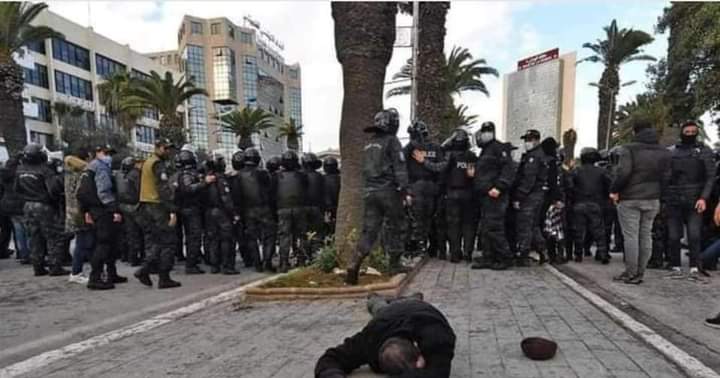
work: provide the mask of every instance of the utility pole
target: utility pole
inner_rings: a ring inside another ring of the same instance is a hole
[[[420,3],[414,0],[413,5],[412,44],[412,61],[413,63],[412,68],[411,91],[411,108],[410,121],[414,122],[416,118],[417,96],[417,74],[418,60],[419,38],[419,33]]]

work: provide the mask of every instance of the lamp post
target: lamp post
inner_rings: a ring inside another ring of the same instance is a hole
[[[412,123],[416,117],[417,97],[417,77],[418,57],[419,35],[420,2],[414,0],[413,5],[412,44],[412,59],[413,63],[412,67],[411,96],[411,100],[410,119]]]

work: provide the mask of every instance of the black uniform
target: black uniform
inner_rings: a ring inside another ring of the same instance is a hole
[[[203,204],[205,211],[205,235],[209,249],[211,273],[236,274],[235,264],[236,265],[234,244],[233,225],[236,220],[234,212],[236,208],[232,198],[230,185],[224,173],[224,166],[220,165],[207,170],[207,175],[215,175],[216,181],[206,186]]]
[[[324,176],[316,170],[321,167],[322,162],[315,157],[311,162],[306,162],[305,157],[303,159],[303,172],[306,175],[308,184],[305,199],[305,210],[306,224],[308,236],[303,239],[303,244],[302,248],[308,260],[311,261],[316,252],[323,246],[323,237],[322,233],[323,225],[323,210],[325,199],[324,189],[325,191]],[[312,233],[312,238],[309,237]]]
[[[576,261],[581,261],[586,245],[586,240],[588,233],[597,246],[596,255],[606,264],[609,260],[607,242],[603,220],[603,205],[608,197],[611,179],[605,169],[595,166],[592,156],[586,156],[584,153],[581,157],[582,165],[572,171],[567,181],[573,202],[572,221],[574,233],[574,250]]]
[[[512,145],[493,140],[487,143],[478,145],[482,148],[476,166],[474,184],[475,191],[479,196],[481,203],[481,214],[483,254],[483,262],[498,265],[498,263],[508,263],[512,258],[506,234],[505,220],[509,203],[510,194],[515,174],[515,165],[512,160],[511,151]],[[496,198],[491,198],[488,193],[494,188],[500,192],[500,196]]]
[[[523,154],[517,174],[514,188],[512,201],[516,203],[517,207],[515,232],[517,243],[517,249],[523,262],[525,261],[534,245],[540,252],[544,253],[545,243],[540,227],[542,216],[542,208],[545,201],[547,186],[548,169],[546,156],[540,145],[537,146]]]
[[[123,216],[123,235],[127,252],[127,261],[133,266],[138,266],[144,258],[143,241],[143,231],[139,224],[139,199],[140,171],[133,167],[128,170],[115,172],[115,180],[117,187],[119,208]]]
[[[448,152],[448,164],[446,198],[446,213],[451,262],[459,262],[464,256],[469,262],[472,257],[476,227],[477,206],[473,201],[473,178],[468,174],[476,162],[476,156],[470,150],[453,150]]]
[[[323,169],[325,174],[324,181],[325,209],[324,207],[326,225],[325,236],[334,236],[335,232],[335,228],[341,181],[340,171],[338,169],[337,159],[332,158],[335,163],[330,163],[331,159],[330,157],[323,162]]]
[[[672,154],[670,179],[665,197],[668,232],[668,244],[672,267],[681,267],[681,240],[683,236],[683,226],[687,226],[688,242],[690,254],[690,267],[698,267],[698,257],[702,248],[702,229],[703,215],[695,210],[695,204],[700,199],[704,199],[706,203],[710,201],[714,182],[715,169],[711,150],[702,143],[680,143],[670,148]]]
[[[307,228],[304,208],[306,201],[306,189],[308,185],[307,176],[299,170],[299,164],[296,157],[287,159],[283,157],[283,170],[276,173],[276,198],[278,222],[278,232],[280,261],[279,272],[286,272],[289,267],[289,258],[291,249],[298,259],[301,264],[306,258],[300,248],[300,244],[305,235]]]
[[[203,230],[203,224],[204,212],[202,200],[208,187],[204,180],[204,176],[192,165],[185,165],[180,170],[177,181],[176,202],[180,210],[182,221],[182,228],[184,235],[186,256],[185,265],[188,272],[198,273],[200,272],[197,266],[200,262]]]
[[[246,165],[235,176],[231,186],[233,190],[233,200],[237,203],[241,203],[242,218],[245,226],[246,242],[252,259],[256,269],[261,270],[265,268],[272,271],[272,260],[275,250],[277,227],[274,214],[271,194],[275,189],[269,173],[265,170],[252,165]],[[261,258],[259,245],[263,246]]]
[[[430,237],[432,230],[432,223],[435,212],[436,199],[439,194],[438,176],[446,167],[443,151],[437,144],[416,140],[412,140],[409,144],[404,147],[403,151],[406,160],[409,184],[409,192],[412,196],[410,227],[410,240],[413,247],[421,251],[425,249],[426,242]],[[426,152],[425,162],[419,163],[411,156],[415,150]]]

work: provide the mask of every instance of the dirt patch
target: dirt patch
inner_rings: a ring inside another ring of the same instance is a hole
[[[344,282],[345,274],[341,274],[325,273],[315,268],[303,268],[260,286],[262,289],[273,288],[289,288],[293,287],[300,288],[321,288],[344,287],[346,286]],[[387,276],[367,275],[361,275],[359,281],[360,286],[385,282],[389,281],[392,278]]]

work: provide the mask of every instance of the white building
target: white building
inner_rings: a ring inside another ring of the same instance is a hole
[[[163,75],[169,70],[177,80],[181,77],[180,73],[159,64],[147,57],[133,50],[127,45],[123,45],[94,32],[92,27],[84,27],[46,10],[33,21],[34,25],[48,26],[64,35],[66,39],[49,39],[27,48],[28,52],[19,62],[24,67],[25,85],[24,94],[27,141],[48,144],[60,140],[62,129],[52,111],[52,103],[61,102],[81,107],[85,112],[83,121],[87,127],[110,127],[115,121],[105,113],[104,109],[99,103],[97,85],[103,82],[103,77],[117,70],[127,70],[133,75],[147,75],[153,70]],[[147,111],[137,124],[131,135],[132,142],[140,151],[152,151],[159,122],[157,112]]]

